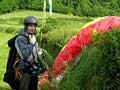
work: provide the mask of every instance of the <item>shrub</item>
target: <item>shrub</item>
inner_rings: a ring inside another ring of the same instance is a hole
[[[101,61],[102,61],[101,63],[102,67],[101,65],[101,69],[100,71],[102,75],[103,89],[106,90],[119,90],[120,88],[120,76],[119,78],[120,72],[119,73],[120,67],[120,57],[119,59],[120,55],[120,31],[118,30],[115,30],[111,31],[103,35],[102,36],[100,40],[100,38],[97,40],[101,42],[98,44],[95,43],[94,45],[100,49],[101,51],[102,56],[100,57],[102,58]]]
[[[84,48],[81,54],[76,58],[74,63],[67,69],[63,79],[57,86],[58,87],[57,90],[119,90],[120,88],[120,51],[120,31],[118,30],[112,30],[107,33],[94,36],[93,37],[93,44],[85,47]]]

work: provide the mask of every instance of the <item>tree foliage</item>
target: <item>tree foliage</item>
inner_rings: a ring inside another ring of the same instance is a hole
[[[56,12],[68,14],[72,14],[82,16],[92,16],[94,17],[98,16],[115,15],[120,15],[119,13],[120,9],[120,0],[52,0],[53,4],[53,11]],[[0,13],[6,13],[10,12],[14,10],[20,9],[37,10],[43,10],[43,6],[44,0],[0,0]],[[46,0],[47,2],[47,10],[49,9],[48,0]]]

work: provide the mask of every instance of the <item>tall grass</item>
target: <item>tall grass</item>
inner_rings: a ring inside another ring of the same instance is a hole
[[[101,79],[100,72],[96,72],[99,71],[100,63],[100,57],[98,57],[99,53],[99,50],[93,46],[87,46],[89,47],[85,47],[79,57],[76,58],[76,63],[75,61],[73,65],[69,67],[68,72],[67,70],[63,80],[61,82],[58,86],[59,86],[58,89],[58,90],[62,90],[60,89],[64,90],[99,90],[96,88],[98,88],[97,84],[98,85],[102,82],[98,82],[96,81]],[[92,86],[92,89],[91,88]]]
[[[83,48],[82,52],[76,59],[73,65],[67,70],[63,80],[56,86],[58,86],[58,90],[119,90],[120,88],[120,71],[119,73],[120,67],[120,39],[120,29],[116,30],[113,30],[107,33],[98,35],[97,36],[93,36],[93,44],[85,47],[86,48]]]

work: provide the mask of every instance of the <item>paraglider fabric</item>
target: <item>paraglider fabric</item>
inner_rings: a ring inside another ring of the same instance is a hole
[[[92,42],[91,38],[93,34],[102,32],[104,33],[113,29],[114,28],[119,28],[120,26],[120,17],[116,16],[108,16],[110,17],[105,17],[96,19],[92,22],[88,23],[85,27],[81,28],[79,32],[78,31],[77,35],[70,39],[64,47],[60,52],[56,58],[54,64],[52,68],[52,72],[54,76],[56,76],[62,72],[63,72],[66,66],[64,63],[68,63],[73,61],[75,58],[76,57],[79,55],[84,47],[85,46],[86,46],[92,43]]]
[[[77,34],[77,35],[71,38],[62,49],[59,53],[55,59],[55,61],[52,67],[52,73],[53,77],[55,77],[62,73],[65,70],[66,66],[67,68],[66,63],[69,63],[75,60],[75,59],[81,52],[84,47],[88,45],[92,44],[92,35],[96,34],[97,33],[104,33],[109,31],[115,28],[115,29],[120,27],[120,17],[118,16],[106,16],[108,17],[104,17],[98,18],[91,22],[87,24],[83,27],[80,30]],[[46,77],[48,73],[46,72],[42,74],[43,78],[45,75]]]

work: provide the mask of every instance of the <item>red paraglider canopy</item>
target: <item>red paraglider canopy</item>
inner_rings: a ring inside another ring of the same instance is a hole
[[[77,35],[70,39],[67,43],[59,53],[55,60],[54,64],[52,68],[52,73],[53,77],[55,77],[62,73],[65,69],[66,67],[66,63],[70,63],[70,62],[74,61],[74,60],[81,52],[84,47],[85,46],[86,46],[92,43],[92,35],[97,32],[98,33],[104,32],[104,33],[109,31],[113,29],[114,28],[119,28],[120,26],[120,17],[116,16],[107,16],[109,17],[104,17],[95,19],[94,21],[87,24],[82,28],[80,30],[77,34]],[[45,75],[44,73],[43,76]]]
[[[96,20],[92,22],[86,26],[81,29],[80,30],[77,35],[77,36],[74,37],[70,39],[63,49],[62,49],[58,55],[55,60],[55,62],[52,68],[52,72],[54,76],[56,76],[62,72],[64,71],[65,67],[64,63],[66,62],[68,63],[74,60],[76,56],[77,56],[81,53],[82,49],[83,48],[85,48],[83,47],[92,43],[91,36],[92,38],[93,33],[98,32],[106,32],[114,28],[116,28],[120,27],[120,17],[114,16],[108,16],[110,17],[105,17],[98,19],[94,19]]]

